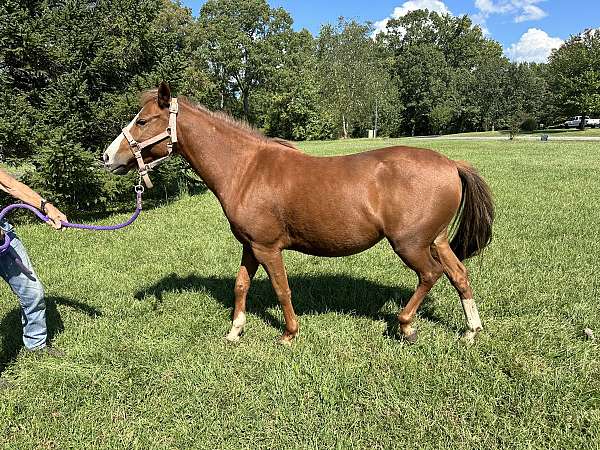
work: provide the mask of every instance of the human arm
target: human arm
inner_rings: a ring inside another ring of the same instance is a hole
[[[67,217],[53,205],[47,202],[43,206],[42,203],[44,200],[40,195],[23,183],[17,180],[4,170],[0,168],[0,189],[6,192],[10,195],[38,209],[44,208],[43,212],[49,217],[48,224],[57,229],[62,228],[61,221],[67,221]]]

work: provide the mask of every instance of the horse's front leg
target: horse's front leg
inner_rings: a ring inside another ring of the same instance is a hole
[[[232,323],[232,327],[226,338],[230,342],[238,342],[246,323],[246,300],[252,279],[257,271],[258,266],[258,262],[249,247],[244,246],[240,269],[239,269],[234,288],[235,302]]]
[[[298,324],[291,300],[291,291],[289,287],[288,280],[282,256],[281,250],[265,249],[261,249],[253,248],[255,257],[268,273],[271,282],[282,308],[285,321],[285,331],[280,338],[279,342],[286,345],[291,345],[291,342],[298,333]]]

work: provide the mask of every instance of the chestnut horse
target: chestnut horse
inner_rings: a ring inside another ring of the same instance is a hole
[[[279,341],[288,345],[298,333],[298,323],[292,304],[282,251],[288,249],[319,256],[337,257],[360,253],[386,238],[402,261],[418,274],[418,287],[398,316],[401,333],[411,342],[416,339],[416,331],[410,326],[423,299],[442,274],[446,275],[460,296],[467,323],[466,337],[471,340],[482,327],[463,260],[477,254],[490,242],[494,210],[489,188],[475,170],[466,163],[451,160],[431,150],[397,146],[344,156],[316,157],[304,154],[285,141],[271,139],[221,113],[212,112],[180,98],[176,119],[176,146],[173,151],[185,158],[219,200],[234,235],[243,246],[241,265],[235,283],[235,305],[228,340],[237,342],[246,324],[246,299],[252,278],[261,264],[266,270],[282,308],[285,319],[285,330]],[[123,174],[138,166],[130,145],[132,140],[138,155],[142,153],[135,140],[149,142],[139,159],[142,167],[167,155],[172,148],[152,138],[169,130],[171,91],[164,81],[158,89],[142,95],[142,109],[125,130],[127,139],[122,135],[116,138],[104,154],[105,167],[113,173]],[[449,225],[456,215],[457,230],[449,243]]]

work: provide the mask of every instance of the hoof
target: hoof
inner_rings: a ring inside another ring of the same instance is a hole
[[[294,335],[284,334],[277,340],[278,344],[288,347],[291,347],[294,340],[297,335],[297,334]]]
[[[235,344],[239,343],[240,339],[240,337],[239,336],[235,337],[229,336],[231,335],[225,335],[227,336],[223,337],[223,341],[229,344]]]
[[[416,343],[418,336],[418,331],[416,330],[412,330],[412,332],[407,335],[404,335],[403,333],[402,337],[404,340],[410,344],[412,344]]]
[[[279,338],[277,341],[277,343],[283,346],[292,348],[292,339],[287,339]]]
[[[480,331],[476,331],[468,330],[463,333],[462,338],[463,342],[464,342],[468,345],[472,345],[475,343],[475,339],[479,332]]]
[[[232,328],[228,334],[224,338],[226,342],[231,343],[238,343],[240,339],[240,337],[243,333],[244,332],[244,328],[232,327]]]

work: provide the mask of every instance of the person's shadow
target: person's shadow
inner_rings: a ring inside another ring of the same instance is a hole
[[[397,336],[398,332],[397,314],[410,298],[415,290],[404,287],[387,286],[368,280],[342,275],[320,275],[318,276],[290,276],[289,280],[294,308],[298,315],[335,312],[386,321],[387,327],[385,334],[391,337]],[[203,277],[192,275],[182,278],[175,274],[170,274],[152,285],[137,292],[134,297],[139,300],[155,296],[157,304],[163,302],[163,293],[189,291],[207,291],[226,308],[232,308],[234,301],[233,290],[236,278],[226,277]],[[282,328],[282,322],[268,310],[279,304],[269,279],[253,279],[248,296],[247,311],[256,315],[273,327]],[[426,296],[419,310],[420,316],[438,322],[444,321],[435,314],[432,298]],[[390,301],[396,306],[391,313],[388,308],[382,309]]]
[[[22,335],[21,312],[20,307],[16,307],[5,315],[0,322],[0,335],[3,345],[0,349],[0,376],[8,365],[15,361],[19,353],[23,347]],[[66,306],[77,310],[91,317],[98,317],[102,315],[101,311],[86,304],[78,301],[62,297],[50,296],[45,296],[46,308],[46,317],[48,332],[48,342],[51,343],[55,335],[63,331],[64,325],[56,305]]]

